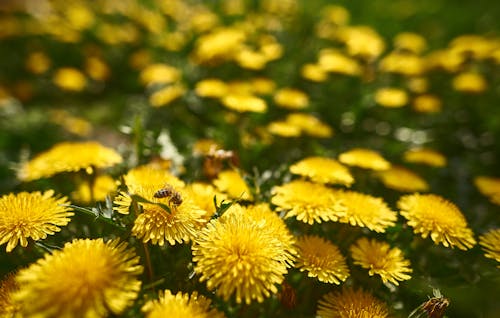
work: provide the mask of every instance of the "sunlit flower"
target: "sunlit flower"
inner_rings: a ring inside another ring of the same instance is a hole
[[[407,151],[403,154],[403,158],[406,162],[413,163],[425,164],[431,166],[437,167],[441,167],[445,166],[447,162],[446,157],[437,151],[432,149],[424,148],[414,148],[416,149],[411,149]]]
[[[209,184],[205,184],[200,182],[193,182],[195,183],[188,184],[185,189],[188,194],[193,200],[196,205],[207,212],[205,218],[209,219],[216,211],[215,204],[220,205],[222,201],[227,200],[227,195],[219,191],[213,186]]]
[[[220,28],[212,31],[197,38],[194,51],[193,52],[193,57],[196,62],[201,63],[215,62],[220,60],[231,59],[242,45],[246,37],[245,33],[241,30],[234,28]]]
[[[500,229],[492,229],[479,237],[479,243],[482,247],[486,257],[493,259],[500,263]],[[498,266],[500,269],[500,264]]]
[[[49,177],[62,172],[75,172],[83,169],[89,172],[94,168],[106,168],[122,162],[122,157],[114,149],[106,147],[97,142],[90,141],[86,142],[62,142],[55,145],[50,149],[41,153],[23,165],[20,170],[18,176],[22,181],[29,181]]]
[[[455,90],[468,93],[480,93],[484,91],[487,87],[487,83],[483,76],[477,73],[469,72],[465,72],[460,74],[453,78],[452,85]]]
[[[275,90],[276,84],[273,80],[268,78],[262,77],[257,77],[250,80],[250,83],[252,87],[254,93],[260,95],[265,95],[270,94]]]
[[[246,214],[236,207],[233,211],[227,211],[220,217],[211,221],[201,230],[192,247],[193,259],[195,263],[195,272],[201,275],[200,281],[206,281],[208,290],[215,290],[216,294],[227,301],[234,294],[238,303],[244,302],[248,304],[255,300],[261,302],[270,295],[278,292],[277,285],[282,283],[287,272],[289,254],[283,241],[276,234],[277,230],[273,222],[264,222]]]
[[[349,186],[355,181],[348,169],[336,160],[325,157],[308,157],[290,166],[290,172],[309,178],[314,182],[324,183],[341,184]]]
[[[81,182],[78,184],[77,189],[73,192],[71,196],[75,201],[83,203],[91,203],[94,201],[104,201],[108,195],[112,194],[117,188],[117,183],[113,178],[108,175],[98,175],[95,179],[92,185],[92,191],[88,182]]]
[[[341,163],[351,166],[355,166],[367,169],[375,170],[379,171],[382,170],[386,170],[390,168],[391,164],[386,160],[377,152],[370,149],[360,148],[355,148],[342,153],[338,157]]]
[[[380,179],[385,186],[391,189],[408,192],[425,191],[429,190],[429,185],[425,180],[415,173],[408,169],[400,166],[392,166],[389,170],[381,171],[379,174]]]
[[[348,317],[363,318],[384,318],[389,317],[389,311],[386,304],[369,293],[361,290],[345,289],[340,292],[331,292],[323,296],[318,303],[317,316],[321,318],[344,318]]]
[[[401,210],[400,212],[407,220],[407,224],[413,227],[415,234],[420,234],[424,238],[431,237],[435,244],[441,244],[447,247],[458,247],[459,249],[466,250],[473,247],[476,243],[472,232],[467,226],[467,221],[456,205],[439,196],[432,194],[414,194],[402,196],[398,202],[398,206]]]
[[[415,111],[423,113],[436,113],[441,111],[442,105],[441,100],[437,97],[433,95],[429,94],[424,94],[416,97],[413,101],[412,106]]]
[[[226,83],[219,79],[213,78],[209,78],[200,81],[196,84],[195,91],[198,96],[205,97],[220,98],[227,94],[228,88]]]
[[[359,75],[361,72],[361,67],[358,62],[354,59],[343,54],[338,51],[331,49],[325,49],[321,50],[318,58],[318,64],[323,70],[327,72],[344,74],[349,75]]]
[[[302,77],[311,81],[316,82],[323,82],[327,80],[328,78],[328,74],[321,65],[308,63],[308,64],[303,65],[301,69],[301,73]]]
[[[105,317],[111,313],[117,315],[123,312],[136,299],[142,283],[136,278],[144,271],[134,251],[128,248],[127,244],[116,239],[106,242],[101,239],[79,239],[65,245],[62,250],[55,250],[27,268],[20,270],[16,278],[20,289],[12,297],[22,305],[22,313],[27,316],[37,315],[45,317]]]
[[[40,51],[31,52],[26,61],[26,68],[31,72],[35,74],[42,74],[46,72],[50,67],[51,63],[51,61],[47,55],[44,52]]]
[[[158,299],[148,301],[141,309],[143,313],[145,313],[147,318],[161,318],[165,317],[174,318],[183,318],[187,317],[194,318],[222,318],[226,316],[215,308],[211,308],[211,301],[210,299],[198,294],[196,291],[191,294],[179,292],[175,295],[169,290],[164,291],[160,291]]]
[[[179,80],[181,76],[180,71],[176,68],[172,66],[165,64],[153,64],[148,66],[142,70],[140,76],[140,80],[143,85],[160,84],[167,84],[175,82]]]
[[[419,34],[407,32],[401,32],[403,33],[398,33],[394,39],[394,46],[398,49],[403,50],[417,54],[422,53],[426,48],[427,44],[425,38]]]
[[[109,78],[110,74],[110,70],[107,64],[101,59],[97,57],[91,56],[86,59],[85,64],[85,70],[89,77],[97,81],[103,81]]]
[[[267,127],[267,129],[271,134],[283,137],[297,137],[301,135],[301,128],[289,123],[285,121],[275,121],[270,123]]]
[[[54,84],[63,89],[70,91],[82,91],[85,87],[87,82],[86,78],[78,69],[72,68],[66,67],[68,68],[62,68],[58,69],[54,75],[53,80]]]
[[[0,245],[7,243],[6,251],[10,252],[19,244],[25,248],[28,243],[28,238],[35,240],[45,239],[46,237],[60,231],[60,227],[67,225],[74,214],[68,206],[69,202],[66,197],[54,197],[54,191],[50,190],[43,193],[39,192],[30,193],[26,192],[4,195],[0,199]]]
[[[398,108],[403,106],[408,103],[408,94],[403,90],[396,88],[381,88],[376,91],[374,98],[376,103],[382,106],[390,108]]]
[[[346,280],[349,275],[349,271],[344,257],[336,245],[327,240],[317,236],[303,236],[298,239],[297,246],[299,252],[296,267],[300,269],[300,271],[307,271],[309,277],[317,277],[319,281],[327,283],[335,283],[337,285]]]
[[[358,56],[367,60],[371,60],[381,55],[385,48],[385,44],[383,39],[373,28],[366,26],[347,26],[339,28],[339,29],[336,35],[338,39],[346,45],[349,55],[354,56]]]
[[[345,214],[339,218],[339,222],[344,223],[348,223],[353,226],[365,227],[373,231],[381,233],[385,232],[386,228],[394,225],[397,218],[396,212],[392,211],[383,200],[383,199],[358,192],[346,190],[334,190],[335,194],[337,198],[345,208]]]
[[[369,276],[380,275],[384,283],[389,282],[399,286],[398,281],[408,280],[412,277],[408,274],[412,272],[410,266],[410,262],[404,258],[403,252],[398,248],[391,248],[389,244],[385,242],[380,242],[373,239],[360,238],[350,248],[351,254],[355,264],[369,270]]]
[[[422,94],[428,91],[429,86],[429,82],[427,78],[423,77],[411,77],[407,79],[407,86],[410,91],[414,93],[421,94]]]
[[[323,138],[327,138],[333,136],[333,129],[329,126],[321,121],[313,115],[302,113],[291,113],[286,118],[287,123],[298,128],[305,134],[314,137]]]
[[[153,93],[149,98],[149,103],[154,107],[162,107],[167,105],[171,103],[175,100],[183,96],[186,92],[186,88],[181,84],[176,84],[167,86]]]
[[[406,76],[417,76],[421,74],[424,70],[424,62],[422,58],[416,55],[398,52],[392,52],[384,57],[379,63],[379,67],[382,72],[385,72],[399,74]],[[396,100],[396,98],[392,97],[390,100]],[[389,100],[387,96],[384,100]],[[385,106],[382,102],[381,105]],[[393,96],[397,95],[393,93]]]
[[[485,176],[479,176],[474,178],[474,183],[480,193],[489,198],[491,202],[495,204],[500,205],[500,178],[491,177]]]
[[[5,318],[18,317],[21,309],[20,304],[16,303],[12,298],[13,293],[17,292],[19,288],[18,284],[15,280],[15,273],[10,273],[3,277],[0,283],[0,317]]]
[[[319,223],[323,221],[336,221],[345,215],[345,207],[340,203],[338,198],[331,189],[321,184],[317,184],[306,181],[296,180],[283,185],[274,187],[272,191],[273,196],[271,202],[281,210],[286,211],[286,217],[296,217],[298,220],[308,224]]]
[[[258,97],[248,94],[228,94],[222,98],[222,104],[229,109],[234,110],[240,112],[248,112],[246,111],[262,113],[267,110],[267,106],[266,101]]]
[[[244,47],[243,49],[239,50],[236,54],[234,58],[240,67],[247,69],[254,70],[259,70],[263,69],[268,61],[266,55],[261,52],[252,49],[248,47]]]
[[[297,89],[289,88],[282,88],[275,93],[274,98],[275,103],[279,106],[290,109],[302,109],[307,107],[309,103],[309,99],[307,95],[303,92]]]
[[[227,194],[231,198],[235,199],[252,200],[252,194],[247,184],[238,171],[232,170],[226,170],[219,173],[218,177],[212,182],[218,190]]]
[[[148,165],[142,165],[144,166],[139,166],[130,170],[124,177],[125,184],[127,184],[128,192],[134,194],[137,188],[141,188],[147,186],[156,187],[158,190],[164,187],[168,184],[176,188],[183,188],[185,185],[185,183],[174,175],[163,169],[157,169],[152,166]]]

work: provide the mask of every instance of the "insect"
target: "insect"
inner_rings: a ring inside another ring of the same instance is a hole
[[[162,188],[155,192],[153,196],[155,198],[169,198],[169,203],[175,206],[178,206],[182,204],[183,200],[181,194],[174,189],[171,185],[167,184]]]

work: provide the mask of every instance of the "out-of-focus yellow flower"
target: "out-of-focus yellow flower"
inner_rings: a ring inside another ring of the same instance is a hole
[[[427,191],[429,187],[428,183],[422,178],[413,172],[406,168],[399,166],[393,166],[389,169],[381,172],[380,171],[379,176],[383,184],[388,188],[400,191],[408,192]]]
[[[462,35],[454,39],[450,44],[450,50],[451,50],[465,57],[469,56],[477,60],[481,60],[486,59],[497,45],[493,39],[489,39],[479,35]]]
[[[246,183],[238,171],[232,170],[226,170],[219,173],[218,177],[212,182],[218,190],[227,194],[231,198],[235,199],[252,200],[252,194]]]
[[[222,201],[227,200],[228,196],[225,194],[219,191],[213,186],[209,184],[205,184],[200,182],[193,182],[195,183],[188,184],[185,189],[188,194],[193,200],[196,205],[207,212],[205,216],[208,220],[213,216],[216,211],[215,203],[218,205],[220,205]],[[213,201],[216,200],[216,202]]]
[[[49,58],[44,52],[40,51],[36,51],[31,53],[30,53],[26,60],[26,68],[31,72],[38,75],[45,73],[50,67],[51,65],[51,61]]]
[[[285,121],[274,121],[276,122],[271,122],[267,127],[267,129],[271,134],[283,137],[297,137],[301,135],[301,129],[295,125],[292,124]]]
[[[342,223],[347,223],[353,226],[365,227],[373,231],[380,233],[385,232],[388,227],[395,225],[397,218],[397,214],[389,208],[382,198],[374,197],[369,195],[354,191],[334,190],[334,194],[337,199],[345,209],[344,215],[340,217],[338,221]]]
[[[324,183],[341,184],[346,186],[350,186],[354,182],[354,178],[349,171],[349,169],[334,159],[323,157],[308,157],[290,166],[290,172],[309,178],[314,182]]]
[[[141,310],[145,314],[147,318],[163,318],[161,317],[178,318],[190,317],[193,318],[225,318],[224,314],[216,309],[211,307],[211,301],[210,299],[198,294],[196,291],[191,294],[179,292],[174,295],[169,289],[164,291],[160,291],[158,299],[150,300],[144,304]]]
[[[319,281],[327,283],[333,283],[338,285],[346,280],[349,275],[349,271],[344,257],[337,246],[325,239],[318,236],[311,235],[307,235],[299,238],[297,243],[297,247],[299,252],[296,266],[301,271],[307,271],[309,277],[316,277]]]
[[[80,136],[85,137],[89,136],[92,130],[92,124],[88,121],[82,118],[72,115],[68,112],[64,110],[54,110],[50,112],[51,117],[51,121],[62,126],[65,130],[76,135]]]
[[[96,33],[97,37],[105,43],[109,45],[116,45],[124,43],[133,43],[137,41],[140,37],[140,32],[134,24],[130,23],[123,23],[117,24],[107,23],[98,24],[99,26]]]
[[[349,75],[357,75],[361,74],[361,67],[358,62],[354,59],[343,54],[335,50],[331,49],[324,49],[320,51],[318,59],[318,65],[322,68],[327,72],[344,74]]]
[[[143,69],[140,74],[140,80],[143,85],[160,84],[167,84],[175,82],[179,80],[181,76],[181,72],[176,68],[172,66],[165,64],[152,64]]]
[[[414,110],[421,113],[437,113],[441,111],[442,105],[441,101],[437,96],[429,94],[424,94],[418,96],[414,98],[412,105]]]
[[[101,59],[100,58],[91,56],[86,59],[85,64],[85,70],[89,77],[95,80],[99,81],[103,81],[109,78],[110,74],[110,70],[107,64]]]
[[[6,251],[10,252],[16,247],[18,243],[23,247],[27,246],[29,237],[35,241],[46,238],[48,234],[52,235],[60,231],[60,226],[66,226],[70,221],[70,217],[74,215],[69,206],[69,202],[66,197],[55,197],[53,189],[43,193],[39,192],[30,193],[26,192],[4,195],[0,199],[0,245],[7,243]]]
[[[409,90],[410,91],[414,93],[420,94],[424,93],[428,90],[429,84],[427,78],[423,77],[411,77],[407,79],[407,86]]]
[[[301,69],[301,73],[302,77],[311,81],[316,82],[323,82],[327,80],[328,78],[328,74],[321,65],[308,63],[308,64],[303,65]]]
[[[350,13],[345,7],[337,5],[328,5],[324,7],[323,7],[321,11],[320,11],[324,19],[328,20],[330,22],[340,26],[348,24],[350,19]]]
[[[71,27],[77,30],[82,31],[92,26],[94,22],[94,14],[91,9],[90,9],[82,3],[83,4],[74,3],[74,4],[66,6],[64,14],[68,21]]]
[[[489,198],[491,202],[495,204],[500,205],[500,178],[491,177],[485,176],[479,176],[474,178],[474,183],[480,193]]]
[[[386,56],[380,61],[379,65],[380,71],[384,72],[400,74],[406,76],[417,76],[421,74],[424,70],[423,61],[420,57],[415,55],[396,52],[392,52]]]
[[[149,98],[150,104],[154,107],[162,107],[170,104],[177,99],[181,97],[185,94],[186,90],[185,86],[181,84],[173,84],[175,85],[170,85],[163,88],[153,93]]]
[[[250,84],[252,87],[254,93],[260,95],[266,95],[270,94],[275,90],[276,84],[273,80],[265,77],[257,77],[250,80]]]
[[[108,195],[111,195],[117,188],[117,183],[113,178],[108,175],[98,175],[92,185],[92,191],[88,183],[89,182],[80,182],[77,187],[77,189],[73,192],[71,196],[75,201],[88,204],[97,201],[104,201]]]
[[[132,53],[129,58],[128,62],[131,67],[136,70],[144,69],[147,65],[151,64],[152,59],[151,55],[148,50],[142,49]]]
[[[407,32],[403,32],[397,34],[394,39],[394,48],[410,52],[416,54],[420,54],[426,49],[427,45],[425,38],[419,34]]]
[[[234,28],[222,28],[214,30],[210,33],[200,36],[196,41],[193,53],[194,60],[199,63],[217,62],[219,60],[232,59],[237,51],[238,52],[246,37],[245,33],[241,30]]]
[[[86,86],[87,82],[85,75],[82,72],[75,68],[65,67],[67,68],[61,68],[56,71],[53,77],[53,81],[55,85],[56,85],[62,89],[70,91],[75,91],[75,92],[83,90]]]
[[[416,149],[411,149],[407,151],[403,154],[403,158],[406,162],[423,164],[436,167],[442,167],[446,165],[447,161],[446,157],[437,151],[427,148],[414,148]]]
[[[392,165],[386,160],[377,152],[373,150],[364,148],[354,148],[340,154],[338,158],[341,163],[351,166],[362,167],[360,168],[375,170],[380,171],[389,169]]]
[[[55,174],[63,172],[75,172],[81,170],[85,170],[91,174],[93,168],[106,168],[122,162],[122,157],[116,151],[111,148],[106,147],[94,141],[86,142],[62,142],[55,145],[50,149],[41,153],[23,165],[18,173],[18,178],[24,181],[29,181],[52,176]]]
[[[488,86],[486,81],[483,76],[477,73],[471,72],[466,72],[459,74],[453,78],[452,85],[454,89],[461,92],[470,93],[480,93],[484,91]]]
[[[405,259],[402,251],[398,248],[391,248],[388,243],[376,241],[375,239],[370,240],[366,238],[360,238],[350,248],[351,254],[355,264],[369,270],[369,275],[372,276],[376,274],[382,278],[383,283],[390,282],[396,285],[399,285],[398,281],[408,280],[412,277],[408,274],[412,272],[409,261]]]
[[[226,107],[233,110],[240,112],[248,112],[246,111],[262,113],[267,110],[267,106],[266,101],[258,97],[248,94],[230,94],[222,97],[222,104]]]
[[[401,210],[400,214],[407,219],[407,224],[414,228],[414,233],[420,234],[425,240],[429,235],[436,245],[440,243],[446,247],[458,247],[459,249],[466,250],[473,247],[476,243],[472,231],[468,228],[466,219],[455,204],[439,196],[432,194],[414,194],[401,197],[397,204]]]
[[[305,134],[314,137],[323,138],[327,138],[333,136],[333,129],[329,126],[321,121],[313,115],[302,113],[292,113],[287,116],[285,121],[289,124],[297,127]]]
[[[389,310],[386,304],[369,293],[361,290],[345,289],[341,291],[331,292],[323,296],[318,303],[317,316],[324,318],[343,318],[348,317],[385,318],[389,317]]]
[[[195,91],[197,95],[203,97],[220,98],[226,95],[228,91],[228,87],[226,83],[221,80],[214,78],[208,78],[198,82],[195,87]]]
[[[297,89],[289,88],[282,88],[276,92],[274,96],[274,100],[277,105],[285,108],[294,110],[306,108],[309,104],[309,99],[307,95],[303,92]]]
[[[265,56],[268,61],[271,61],[279,59],[282,55],[283,53],[283,49],[282,45],[278,42],[274,36],[267,34],[262,36],[261,36],[259,40],[260,50],[261,54]]]
[[[425,65],[427,66],[427,70],[441,69],[451,73],[459,71],[461,67],[465,60],[465,56],[455,51],[448,49],[440,50],[433,51],[425,57]]]
[[[12,297],[21,304],[23,316],[64,317],[107,317],[110,313],[118,315],[134,302],[141,288],[141,282],[138,277],[144,269],[139,263],[139,258],[133,250],[129,249],[126,243],[117,239],[106,242],[101,239],[78,239],[66,244],[62,250],[55,250],[27,268],[20,270],[16,277],[20,289]]]
[[[363,26],[346,26],[340,28],[337,33],[337,38],[346,45],[349,55],[354,56],[358,56],[368,60],[372,60],[381,55],[385,48],[385,44],[382,37],[373,29],[371,27]]]
[[[12,295],[19,290],[19,286],[15,280],[15,273],[10,273],[3,277],[0,283],[0,317],[6,317],[4,318],[13,317],[20,317],[21,305],[17,303],[12,299]]]
[[[336,221],[345,215],[345,208],[341,203],[339,199],[331,189],[323,185],[300,180],[295,180],[283,185],[274,187],[271,192],[273,196],[271,202],[281,210],[286,211],[286,218],[293,217],[300,221],[311,225],[314,223],[320,223],[323,221]]]
[[[261,70],[265,67],[268,60],[266,56],[262,53],[258,51],[253,50],[249,48],[244,48],[237,52],[234,58],[240,67],[247,69],[254,70]]]
[[[212,139],[199,139],[194,143],[192,147],[192,151],[193,155],[198,156],[203,155],[201,156],[205,156],[207,155],[212,151],[218,150],[219,149],[223,149],[223,147],[216,141]]]
[[[405,106],[408,102],[408,96],[405,90],[395,88],[391,88],[387,87],[385,88],[381,88],[376,91],[374,98],[376,103],[384,107],[391,108],[397,108]]]
[[[500,229],[492,229],[479,237],[479,243],[484,251],[486,257],[493,259],[499,263],[500,263]],[[498,264],[497,267],[500,268],[500,264]]]

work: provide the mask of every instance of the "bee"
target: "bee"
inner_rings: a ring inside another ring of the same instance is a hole
[[[168,184],[164,186],[166,187],[160,189],[154,193],[153,197],[156,198],[169,198],[169,203],[174,206],[178,206],[182,204],[183,200],[181,194],[174,189],[171,185]]]

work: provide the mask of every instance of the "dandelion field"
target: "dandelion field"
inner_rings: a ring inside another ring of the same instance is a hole
[[[0,3],[0,305],[1,317],[500,317],[500,227],[500,149],[499,70],[500,61],[499,6],[491,1],[407,1],[196,0],[50,1],[23,0]]]

